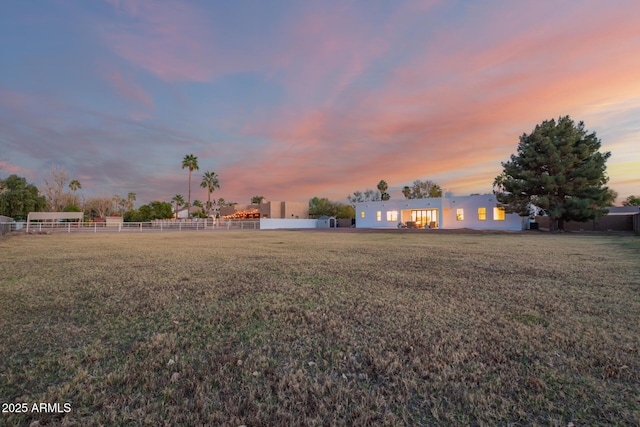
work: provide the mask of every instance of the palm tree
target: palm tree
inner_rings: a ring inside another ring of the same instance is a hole
[[[178,219],[178,210],[180,206],[184,205],[184,200],[182,195],[178,194],[171,199],[173,203],[174,201],[176,206],[175,211],[175,218]]]
[[[74,179],[69,184],[69,188],[75,193],[77,190],[82,188],[81,184],[78,180]]]
[[[206,171],[203,176],[202,183],[201,181],[200,187],[208,189],[207,214],[209,217],[212,206],[211,201],[211,195],[215,189],[220,189],[219,180],[217,174],[213,172]]]
[[[385,191],[388,189],[388,185],[385,180],[381,180],[378,184],[377,187],[380,192],[382,201],[383,200],[389,200],[389,194]]]
[[[222,197],[220,197],[217,201],[213,201],[219,206],[216,208],[217,214],[217,218],[220,218],[220,208],[228,205],[227,201]]]
[[[80,204],[80,202],[76,195],[77,190],[82,188],[80,181],[76,179],[75,179],[70,182],[68,186],[71,190],[73,193],[73,197],[70,201],[72,205],[76,205],[76,206]],[[84,206],[84,195],[82,205]]]
[[[191,179],[192,171],[199,169],[197,157],[192,154],[188,154],[183,158],[182,163],[182,169],[187,168],[189,169],[189,183],[188,200],[186,205],[188,209],[190,207],[191,183]]]

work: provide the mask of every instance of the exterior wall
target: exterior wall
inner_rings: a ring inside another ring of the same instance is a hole
[[[407,223],[412,220],[411,210],[424,210],[437,209],[437,228],[450,229],[467,228],[481,230],[522,230],[523,219],[516,214],[505,214],[505,220],[494,220],[494,208],[498,204],[493,194],[484,194],[486,195],[472,196],[395,200],[357,203],[355,207],[356,211],[356,228],[397,228],[399,222]],[[486,219],[481,221],[478,217],[478,208],[486,208]],[[463,209],[463,219],[457,219],[457,209]],[[393,220],[393,216],[389,217],[387,213],[397,211],[397,220]],[[377,212],[381,212],[379,221]]]
[[[356,228],[397,228],[399,222],[407,222],[411,220],[411,210],[426,209],[437,209],[440,213],[442,209],[442,198],[428,198],[426,199],[393,200],[356,203],[355,207],[356,215]],[[388,219],[387,212],[393,212],[397,212],[397,220]],[[381,212],[380,221],[378,221],[377,212]],[[439,223],[442,215],[438,215]],[[438,227],[442,228],[442,224],[438,223]]]
[[[261,217],[276,218],[286,218],[284,215],[284,202],[266,202],[261,205],[260,208]]]
[[[586,222],[573,222],[573,221],[565,223],[565,230],[578,231],[584,230],[589,231],[633,231],[633,215],[606,215],[597,219]]]
[[[583,222],[567,221],[563,224],[566,231],[634,231],[634,215],[606,215],[595,220],[591,220]],[[539,220],[541,228],[549,228],[550,221],[548,217],[541,217]]]
[[[292,218],[309,219],[309,206],[308,202],[282,202],[283,208],[283,214],[282,218]]]
[[[287,219],[273,218],[260,218],[260,229],[263,230],[267,229],[271,230],[276,229],[296,229],[317,228],[317,220],[313,219],[293,219],[285,218]]]
[[[466,228],[480,230],[523,230],[523,218],[516,214],[504,214],[504,220],[496,220],[494,217],[494,209],[497,205],[497,200],[493,194],[484,194],[486,195],[473,196],[453,197],[446,199],[448,203],[443,206],[443,228],[450,229],[457,229]],[[478,210],[480,208],[486,209],[486,220],[480,220]],[[459,220],[457,217],[458,208],[463,210],[463,219]]]

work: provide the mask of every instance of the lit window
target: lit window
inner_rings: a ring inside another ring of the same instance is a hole
[[[486,217],[487,211],[486,213],[486,208],[478,208],[478,220],[484,221],[485,219],[486,221]]]
[[[456,220],[461,221],[465,220],[464,219],[464,210],[461,208],[460,208],[456,210]]]
[[[426,225],[427,226],[435,228],[437,225],[437,209],[429,209],[425,210],[411,210],[411,221],[415,222],[416,226],[420,228]]]
[[[381,212],[382,211],[377,211],[376,214],[376,219],[379,223],[380,222],[382,217]]]
[[[496,220],[505,220],[505,208],[495,207],[493,209],[493,219]]]
[[[397,221],[398,217],[398,212],[396,211],[387,211],[386,216],[387,214],[387,221]]]
[[[365,212],[363,211],[361,211],[361,218],[365,218]]]

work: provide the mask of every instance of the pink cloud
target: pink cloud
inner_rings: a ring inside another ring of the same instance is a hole
[[[121,1],[110,1],[122,18],[120,23],[104,25],[101,32],[106,43],[116,54],[167,81],[208,81],[214,73],[226,70],[225,61],[213,54],[213,50],[210,46],[214,41],[209,24],[196,6],[178,1],[157,2],[149,0],[139,0]]]
[[[291,102],[307,102],[310,96],[316,99],[324,105],[332,105],[344,90],[348,89],[354,81],[367,69],[371,62],[380,57],[391,48],[389,42],[376,26],[366,22],[358,8],[346,3],[340,3],[337,9],[324,3],[307,3],[307,7],[295,16],[291,16],[288,24],[284,26],[275,44],[281,47],[264,57],[272,75],[277,77],[285,87]]]
[[[23,168],[19,166],[3,160],[0,160],[0,171],[2,171],[0,174],[0,178],[2,177],[6,177],[6,175],[16,174],[18,175],[23,174],[28,171]]]
[[[15,117],[29,116],[29,125],[9,132],[13,146],[21,145],[24,135],[37,135],[29,149],[33,156],[49,157],[75,141],[105,141],[116,146],[114,158],[127,152],[130,135],[146,135],[145,141],[166,141],[162,155],[171,150],[181,151],[175,157],[191,151],[212,162],[224,185],[219,195],[240,202],[257,193],[272,199],[305,200],[315,195],[341,198],[355,189],[373,188],[382,177],[395,189],[418,178],[434,179],[457,192],[488,192],[505,159],[515,151],[519,136],[543,120],[568,113],[575,119],[585,119],[588,129],[606,129],[618,124],[607,112],[622,99],[640,98],[640,58],[637,45],[640,33],[636,21],[640,6],[629,4],[612,7],[599,2],[567,3],[510,3],[498,8],[472,2],[458,3],[454,12],[449,3],[415,1],[388,8],[389,15],[370,14],[355,3],[305,3],[278,16],[280,26],[259,42],[251,32],[231,33],[239,38],[232,43],[221,36],[223,29],[203,3],[141,0],[107,0],[119,16],[99,29],[106,45],[122,59],[166,81],[207,81],[229,72],[248,71],[251,79],[265,78],[279,98],[257,111],[230,103],[232,111],[250,111],[241,118],[222,118],[199,129],[180,132],[169,122],[154,126],[147,112],[165,96],[152,97],[139,84],[143,73],[107,71],[104,75],[119,94],[136,104],[127,119],[99,118],[104,134],[96,136],[102,130],[82,127],[74,120],[65,121],[38,106],[37,98],[16,93],[0,94],[0,107],[7,106],[0,119],[5,124]],[[632,167],[610,167],[612,187],[638,185]],[[619,156],[639,161],[630,137],[614,135],[618,142],[611,163]],[[154,176],[148,180],[149,189],[158,183],[185,193],[186,179]],[[141,173],[121,166],[120,177]],[[215,144],[203,141],[215,132]],[[442,9],[452,21],[445,26]],[[189,100],[187,92],[171,94]],[[220,140],[219,134],[229,135],[227,140]]]
[[[347,181],[353,190],[371,187],[382,177],[393,186],[419,178],[440,179],[443,186],[466,192],[490,192],[493,179],[501,170],[501,164],[515,151],[519,136],[543,120],[569,114],[577,121],[594,100],[614,99],[640,93],[640,57],[634,54],[638,32],[633,13],[623,14],[600,5],[602,11],[582,20],[569,21],[561,14],[538,29],[528,24],[530,10],[515,10],[494,14],[494,21],[510,23],[489,33],[490,43],[477,38],[477,28],[464,29],[454,34],[446,30],[424,45],[422,56],[417,52],[413,60],[396,69],[390,79],[366,93],[350,92],[342,95],[340,110],[330,104],[294,110],[282,109],[243,129],[246,133],[269,138],[272,142],[250,164],[262,176],[259,181],[247,177],[235,184],[238,192],[257,187],[285,194],[313,196],[316,190],[344,186]],[[331,31],[327,41],[311,57],[308,88],[331,72],[343,52],[333,43],[342,36],[339,31]],[[315,38],[312,18],[302,26],[309,29],[301,34],[300,47]],[[346,39],[349,51],[367,43],[356,36]],[[334,81],[334,87],[348,90],[353,81],[346,77]],[[373,55],[355,63],[362,68],[377,57]],[[339,70],[349,77],[349,61]],[[242,166],[240,162],[224,171],[229,173]],[[297,57],[296,45],[288,58]],[[597,121],[586,125],[592,130]]]
[[[113,70],[103,73],[109,82],[122,96],[134,102],[142,104],[149,109],[154,109],[154,104],[151,98],[140,86],[136,85],[130,81],[132,79],[126,79],[118,70],[112,69]]]

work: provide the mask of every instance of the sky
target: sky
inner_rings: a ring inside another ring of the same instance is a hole
[[[0,179],[14,173],[41,187],[54,166],[65,168],[70,179],[79,179],[84,197],[137,194],[138,205],[155,200],[169,201],[176,193],[187,197],[189,172],[180,165],[185,154],[197,155],[200,169],[192,174],[192,199],[207,200],[207,192],[199,186],[204,171],[217,172],[221,187],[212,197],[246,204],[257,194],[271,200],[306,201],[315,196],[342,201],[356,190],[374,189],[382,178],[389,184],[391,198],[402,198],[401,188],[417,179],[431,180],[457,195],[492,192],[493,179],[502,172],[501,164],[516,152],[519,137],[543,121],[568,115],[602,140],[602,150],[613,153],[607,163],[608,185],[619,193],[618,203],[631,194],[640,195],[640,1],[633,0],[518,1],[504,0],[384,1],[283,1],[43,0],[3,2],[0,15]]]

